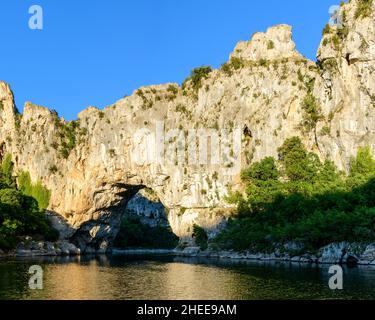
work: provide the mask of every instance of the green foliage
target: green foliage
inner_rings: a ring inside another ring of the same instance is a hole
[[[23,194],[34,198],[37,202],[41,211],[45,210],[48,207],[50,198],[50,191],[46,188],[44,187],[40,181],[37,181],[34,185],[31,180],[30,175],[28,172],[21,172],[18,177],[17,183],[18,182],[19,189]]]
[[[318,169],[321,164],[319,158],[314,154],[306,152],[306,149],[298,137],[292,137],[294,138],[287,139],[284,143],[278,150],[280,162],[283,167],[285,176],[291,181],[310,181],[315,179]]]
[[[274,49],[275,47],[274,42],[273,41],[269,41],[267,45],[267,49],[270,50]]]
[[[177,98],[177,95],[179,90],[177,86],[171,84],[167,87],[167,91],[168,93],[165,97],[168,101],[172,101]]]
[[[195,239],[195,243],[203,250],[206,250],[208,246],[208,237],[206,231],[201,227],[195,224],[193,226],[193,238]]]
[[[145,94],[145,93],[142,89],[138,89],[135,94],[141,98],[143,102],[142,109],[145,110],[149,109],[153,107],[153,101],[148,99]],[[176,97],[174,96],[176,95],[172,94],[173,99],[170,99],[168,100],[172,100]],[[159,96],[157,97],[160,99],[162,99]]]
[[[358,186],[364,183],[369,179],[374,176],[375,170],[375,161],[372,156],[371,150],[369,146],[359,148],[358,153],[356,158],[352,158],[350,164],[350,172],[349,181],[352,186]]]
[[[373,0],[358,0],[358,3],[357,8],[355,14],[355,18],[365,18],[370,16],[372,12],[372,10]]]
[[[202,80],[207,79],[209,75],[212,71],[212,68],[209,66],[201,66],[203,67],[199,67],[192,70],[190,75],[183,83],[183,90],[189,82],[190,82],[193,89],[196,93],[201,87],[202,85]]]
[[[269,61],[265,59],[261,59],[259,62],[259,65],[265,67],[267,67],[269,63]]]
[[[256,163],[242,173],[242,179],[245,181],[259,181],[278,180],[279,176],[279,173],[276,164],[275,159],[271,157],[266,158],[260,162]]]
[[[331,28],[330,24],[326,24],[326,25],[323,30],[323,35],[330,34],[331,32]]]
[[[53,165],[49,167],[49,172],[52,174],[56,174],[58,171],[58,169],[56,165]]]
[[[350,165],[351,170],[350,172],[351,176],[357,175],[361,175],[367,178],[370,175],[374,174],[375,170],[375,161],[373,157],[371,152],[371,148],[368,146],[364,147],[360,147],[358,151],[357,156],[356,158],[352,158]]]
[[[308,93],[305,97],[302,104],[302,108],[304,111],[304,116],[301,125],[306,131],[310,131],[316,128],[318,121],[322,119],[322,115],[321,108],[317,101],[315,97],[312,93]]]
[[[335,49],[335,50],[339,50],[340,48],[340,46],[341,42],[339,37],[336,33],[334,36],[332,36],[331,40]]]
[[[338,64],[337,59],[333,58],[329,58],[320,63],[319,67],[323,70],[326,70],[331,72],[332,73],[337,72],[338,70]]]
[[[0,180],[2,184],[6,185],[4,186],[13,187],[15,184],[15,180],[12,175],[13,169],[13,164],[11,156],[11,154],[6,154],[3,160],[1,165]]]
[[[279,161],[267,158],[260,162],[254,164],[242,173],[242,178],[246,185],[246,198],[237,195],[238,217],[230,222],[228,228],[219,234],[214,240],[219,248],[240,250],[274,250],[275,243],[282,243],[288,241],[298,241],[303,243],[307,249],[315,250],[332,242],[347,241],[364,242],[375,241],[375,162],[369,147],[359,148],[357,156],[350,162],[350,174],[346,176],[336,168],[333,162],[329,161],[321,162],[315,154],[307,152],[299,138],[290,138],[279,149]]]
[[[342,40],[343,40],[348,37],[349,32],[349,28],[346,26],[341,26],[343,27],[338,27],[337,32],[338,37]]]
[[[68,158],[71,151],[75,148],[77,140],[76,137],[77,131],[79,128],[79,122],[77,121],[72,121],[67,123],[61,123],[59,127],[59,133],[61,140],[61,145],[60,154],[64,159]]]
[[[122,222],[120,230],[113,244],[118,247],[127,248],[135,247],[142,248],[175,248],[178,243],[178,238],[174,235],[170,229],[161,226],[151,227],[141,224],[138,218],[132,217],[128,217],[130,218],[125,218]]]
[[[87,128],[80,128],[80,124],[79,121],[75,121],[65,122],[60,120],[58,116],[57,112],[53,112],[52,115],[54,119],[55,126],[58,132],[58,135],[60,139],[59,144],[55,141],[51,145],[54,149],[58,150],[61,157],[67,159],[72,151],[76,146],[78,141],[77,136],[82,134],[82,136],[87,134]],[[102,119],[101,114],[104,118],[104,113],[100,111],[99,114],[99,118]],[[58,147],[60,143],[60,148]]]
[[[49,191],[44,188],[39,181],[36,185],[31,184],[29,173],[22,173],[18,182],[21,180],[22,190],[16,188],[16,184],[13,175],[13,164],[10,155],[6,155],[2,162],[0,180],[0,249],[5,250],[11,250],[17,243],[19,238],[27,235],[33,237],[50,241],[55,241],[58,237],[58,232],[51,227],[45,215],[44,208],[48,205],[49,197]]]
[[[167,91],[175,95],[177,95],[178,91],[178,88],[174,85],[170,84],[167,88]]]
[[[221,70],[229,76],[232,76],[233,72],[241,69],[245,66],[245,62],[243,59],[236,57],[232,57],[229,62],[225,63],[221,66]]]
[[[330,127],[326,126],[324,126],[321,131],[320,133],[323,137],[324,136],[330,135],[331,131]]]

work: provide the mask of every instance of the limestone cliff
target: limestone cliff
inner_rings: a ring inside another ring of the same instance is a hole
[[[275,26],[262,33],[255,34],[250,41],[239,42],[229,60],[220,70],[214,70],[196,81],[190,80],[182,86],[172,84],[144,87],[101,111],[93,107],[79,113],[77,122],[67,123],[49,109],[26,103],[22,116],[16,113],[10,88],[4,83],[0,83],[0,154],[11,152],[17,169],[29,171],[33,180],[40,179],[51,191],[50,211],[64,217],[72,228],[64,236],[72,238],[84,248],[88,245],[104,251],[115,235],[123,212],[129,200],[141,189],[147,187],[155,193],[167,209],[169,222],[175,233],[181,237],[190,237],[193,223],[197,223],[213,233],[221,222],[231,215],[233,208],[224,201],[229,189],[240,189],[239,169],[267,156],[277,156],[277,149],[289,136],[300,136],[308,148],[324,158],[330,158],[342,169],[347,169],[350,158],[361,145],[369,144],[374,150],[375,124],[375,3],[370,2],[370,10],[363,14],[358,13],[360,0],[353,0],[341,7],[342,25],[326,28],[318,53],[318,62],[309,61],[296,51],[290,27],[286,25]],[[192,164],[185,161],[190,150],[186,145],[198,145],[197,139],[188,132],[201,129],[211,132],[219,129],[221,140],[226,136],[240,143],[240,157],[234,147],[219,146],[212,142],[207,158],[212,159],[218,148],[225,157],[221,162],[204,161]],[[182,142],[178,134],[188,137],[182,147],[175,142]],[[165,136],[161,148],[158,133],[162,132]],[[174,152],[176,148],[185,152]]]

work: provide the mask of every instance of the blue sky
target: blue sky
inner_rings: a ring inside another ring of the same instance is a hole
[[[17,106],[21,111],[26,100],[55,109],[68,120],[75,119],[78,112],[91,105],[101,108],[131,93],[139,86],[169,82],[182,82],[192,68],[202,65],[218,67],[227,60],[236,43],[241,40],[248,40],[255,31],[264,31],[270,26],[282,23],[292,24],[297,50],[313,60],[321,37],[321,30],[329,19],[328,8],[340,1],[328,0],[269,0],[265,1],[251,0],[192,0],[188,1],[168,0],[66,0],[62,1],[48,0],[1,0],[0,37],[1,41],[0,58],[0,79],[9,83],[14,93]],[[42,6],[44,13],[44,29],[40,31],[28,29],[29,7],[35,4]]]

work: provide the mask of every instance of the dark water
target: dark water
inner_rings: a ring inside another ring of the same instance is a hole
[[[330,291],[328,285],[329,275],[327,266],[302,265],[286,263],[271,263],[198,259],[189,259],[169,256],[159,257],[122,257],[100,256],[102,257],[58,258],[0,260],[0,299],[209,299],[364,299],[375,299],[375,267],[344,268],[344,291]],[[32,290],[28,288],[29,267],[36,264],[41,265],[44,271],[44,290]]]

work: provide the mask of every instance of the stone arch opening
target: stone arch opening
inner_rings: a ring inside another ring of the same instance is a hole
[[[115,184],[117,185],[105,186],[94,195],[95,200],[99,203],[108,198],[108,194],[113,193],[112,203],[104,203],[102,208],[90,214],[90,218],[77,229],[71,237],[70,241],[80,248],[83,253],[104,253],[115,246],[121,248],[141,248],[158,249],[177,246],[178,242],[178,237],[173,233],[168,220],[168,210],[153,190],[143,185],[135,185]]]
[[[137,192],[129,201],[123,212],[120,229],[113,243],[114,247],[127,248],[167,249],[175,248],[178,243],[178,237],[173,234],[168,218],[168,210],[163,204],[157,195],[152,189],[145,187]]]

